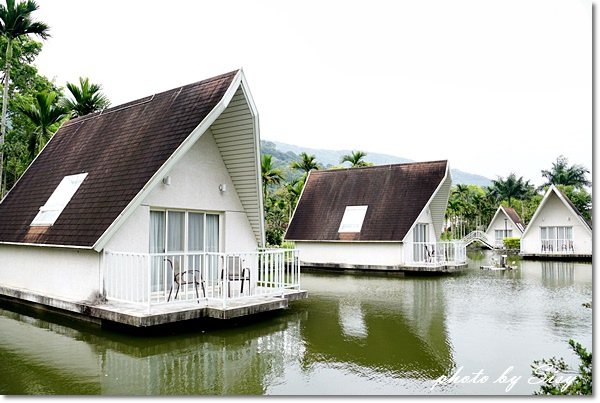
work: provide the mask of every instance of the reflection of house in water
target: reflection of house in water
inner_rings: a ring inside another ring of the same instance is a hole
[[[588,270],[592,264],[584,262],[562,261],[543,261],[521,260],[520,265],[525,277],[538,277],[545,286],[561,287],[570,286],[577,284],[592,283],[592,270]]]
[[[391,290],[389,280],[384,277],[361,278],[336,277],[336,283],[346,291],[347,299],[340,300],[326,298],[327,292],[319,287],[331,288],[332,282],[322,280],[327,274],[302,279],[313,292],[313,300],[318,299],[310,313],[311,320],[302,323],[303,339],[308,341],[305,362],[323,361],[338,362],[349,362],[374,371],[388,373],[392,376],[429,378],[433,379],[446,374],[454,365],[445,327],[445,306],[442,284],[436,279],[423,279],[419,281],[395,281]],[[355,296],[360,294],[360,303]]]
[[[542,272],[542,280],[545,285],[561,285],[561,286],[574,284],[575,278],[575,262],[546,261],[541,262]]]
[[[367,327],[365,321],[365,316],[360,301],[356,300],[341,300],[339,304],[339,320],[343,333],[349,337],[364,338],[368,335]]]
[[[33,318],[25,314],[0,309],[0,371],[4,381],[11,385],[21,384],[21,391],[5,391],[6,394],[60,394],[148,395],[209,394],[207,395],[265,394],[269,381],[282,377],[285,361],[303,355],[304,351],[299,348],[300,319],[286,318],[285,324],[273,321],[244,331],[237,327],[234,331],[222,330],[204,334],[181,335],[156,338],[133,338],[92,328],[80,331],[63,322],[53,323]]]

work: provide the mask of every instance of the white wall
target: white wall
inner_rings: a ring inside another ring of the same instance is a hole
[[[413,236],[414,226],[418,224],[428,224],[427,233],[427,242],[434,243],[436,242],[440,235],[435,233],[435,229],[429,206],[426,206],[424,210],[420,214],[414,224],[412,229],[408,231],[404,238],[404,242],[413,242],[414,240]]]
[[[548,198],[542,209],[536,215],[535,220],[529,223],[526,236],[521,238],[521,252],[526,253],[541,253],[541,226],[560,226],[573,227],[573,232],[574,254],[592,254],[592,233],[580,220],[577,215],[562,202],[555,193],[551,193]]]
[[[100,254],[94,251],[79,249],[13,245],[0,245],[0,284],[7,287],[25,289],[39,294],[73,300],[80,301],[88,299],[92,293],[99,290],[100,278]]]
[[[324,264],[373,265],[392,266],[402,264],[402,243],[354,242],[316,242],[296,241],[295,244],[300,254],[301,262]]]
[[[171,177],[170,187],[162,182],[154,188],[141,204],[108,242],[105,249],[117,252],[126,252],[147,253],[149,249],[149,212],[151,208],[162,208],[192,210],[216,213],[221,213],[221,240],[224,252],[245,252],[254,251],[258,244],[229,174],[224,164],[219,150],[209,129],[201,137],[166,175]],[[222,184],[226,184],[226,191],[222,192],[218,187]]]
[[[495,230],[500,230],[504,231],[505,229],[512,230],[512,238],[521,238],[522,233],[519,228],[514,225],[512,221],[501,211],[490,224],[486,230],[486,234],[490,240],[495,240]],[[505,217],[507,219],[505,228]]]

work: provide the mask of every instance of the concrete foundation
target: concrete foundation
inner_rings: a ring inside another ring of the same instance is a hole
[[[467,267],[467,263],[452,265],[442,265],[420,266],[398,265],[394,266],[380,265],[365,265],[349,264],[301,262],[302,270],[344,271],[349,272],[367,272],[393,274],[400,274],[398,275],[421,273],[428,273],[432,274],[437,273],[453,273],[461,270]]]
[[[17,289],[0,286],[0,299],[6,300],[56,312],[101,325],[111,323],[140,328],[149,327],[205,318],[213,318],[226,320],[281,309],[288,308],[288,302],[308,298],[308,291],[287,290],[282,297],[262,296],[229,301],[225,308],[222,301],[203,299],[152,306],[149,310],[148,306],[117,301],[96,302],[80,301],[71,301],[55,297],[40,295],[27,290]]]

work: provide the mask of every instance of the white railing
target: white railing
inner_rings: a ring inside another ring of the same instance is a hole
[[[465,244],[466,247],[473,242],[479,241],[491,248],[500,248],[503,244],[503,240],[501,240],[501,244],[499,246],[497,240],[489,238],[485,232],[478,230],[476,230],[471,232],[461,239]]]
[[[260,296],[283,296],[286,290],[300,290],[300,275],[299,252],[294,249],[266,249],[255,252],[243,253],[215,253],[201,252],[142,254],[104,251],[104,284],[105,294],[108,299],[147,305],[150,312],[152,306],[193,301],[201,302],[219,301],[225,309],[229,301]]]
[[[545,254],[574,254],[574,243],[572,239],[541,239],[541,252]]]
[[[457,265],[466,263],[466,244],[462,241],[446,241],[437,243],[423,242],[406,242],[404,245],[404,256],[405,264],[413,266],[434,266]]]

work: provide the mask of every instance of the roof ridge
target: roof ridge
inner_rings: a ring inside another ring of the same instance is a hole
[[[74,124],[86,122],[86,121],[130,108],[142,105],[151,102],[158,96],[178,91],[177,96],[182,92],[184,88],[188,88],[218,80],[232,74],[237,74],[238,69],[217,76],[172,88],[164,91],[156,92],[153,94],[120,104],[113,107],[106,108],[98,112],[72,119],[64,123],[63,126],[67,127]]]

